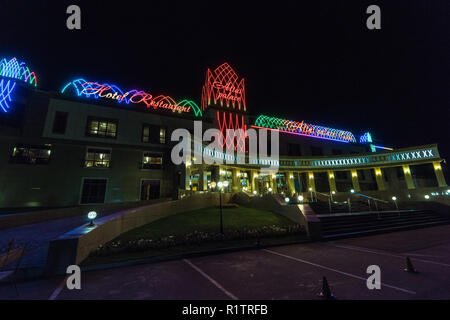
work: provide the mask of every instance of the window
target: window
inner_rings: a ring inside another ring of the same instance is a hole
[[[299,144],[294,144],[288,143],[288,155],[291,156],[301,156],[301,149]]]
[[[336,171],[335,174],[336,178],[340,180],[347,180],[348,178],[348,172],[346,171]]]
[[[322,156],[323,154],[322,148],[318,147],[311,146],[311,152],[312,156]]]
[[[343,154],[343,151],[340,149],[332,149],[332,154],[335,155],[339,155]]]
[[[147,143],[153,143],[158,144],[156,143],[165,144],[166,142],[166,128],[153,125],[143,125],[142,136],[142,142]]]
[[[83,183],[81,199],[81,204],[87,204],[104,203],[105,197],[106,188],[107,180],[105,179],[84,179]]]
[[[88,119],[87,130],[86,135],[91,136],[103,137],[108,138],[116,138],[117,134],[117,122],[116,120],[106,119],[98,119],[89,117]]]
[[[20,164],[48,164],[50,159],[51,151],[51,146],[40,146],[36,147],[30,146],[15,146],[11,158],[11,163]]]
[[[147,152],[144,152],[143,157],[142,165],[142,169],[161,169],[162,167],[162,155],[160,154],[155,154]]]
[[[160,142],[161,144],[165,144],[166,142],[166,129],[164,128],[160,128]]]
[[[65,134],[68,116],[68,114],[69,113],[65,112],[56,111],[55,114],[52,131],[52,133],[61,134]]]
[[[84,166],[87,168],[108,168],[110,167],[111,155],[111,151],[112,150],[108,149],[88,148],[87,151]]]

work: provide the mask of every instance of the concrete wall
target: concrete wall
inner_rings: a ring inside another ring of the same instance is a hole
[[[21,213],[17,213],[0,216],[0,230],[14,227],[42,222],[57,219],[62,219],[77,216],[85,215],[90,211],[96,211],[99,217],[101,217],[118,211],[140,206],[152,204],[158,202],[171,200],[167,198],[165,199],[161,199],[145,201],[104,204],[89,206],[80,206],[64,208],[50,209]]]
[[[94,227],[90,227],[86,224],[65,234],[50,242],[46,270],[46,274],[60,274],[64,273],[68,265],[79,264],[93,251],[103,244],[107,243],[125,232],[165,217],[180,213],[217,205],[219,204],[219,193],[199,193],[176,200],[130,209],[115,213],[96,220]],[[222,194],[223,200],[226,204],[230,199],[232,194]]]
[[[232,200],[237,203],[246,206],[263,210],[268,210],[274,213],[282,215],[294,222],[303,226],[304,226],[307,233],[310,238],[316,240],[321,238],[321,226],[320,221],[316,216],[312,209],[306,204],[299,205],[293,204],[287,204],[280,195],[267,194],[263,196],[250,196],[241,192],[233,196]]]

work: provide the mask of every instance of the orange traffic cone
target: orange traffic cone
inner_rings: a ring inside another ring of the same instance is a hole
[[[336,299],[334,295],[332,294],[329,286],[326,277],[323,277],[323,280],[322,291],[319,295],[319,297],[320,297],[327,300],[332,300]]]
[[[418,272],[414,267],[409,257],[406,257],[406,259],[407,267],[403,270],[410,273],[418,273]]]

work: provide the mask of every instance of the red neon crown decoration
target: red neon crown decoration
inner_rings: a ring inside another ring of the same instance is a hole
[[[222,106],[226,105],[226,107],[246,111],[245,94],[245,82],[243,77],[239,82],[238,76],[228,63],[224,63],[211,72],[210,68],[207,71],[206,80],[202,90],[202,111],[204,111],[207,107],[213,103]]]
[[[234,146],[234,150],[238,150],[242,152],[246,151],[245,141],[247,133],[247,126],[245,122],[245,118],[243,114],[238,114],[230,112],[222,111],[217,111],[217,118],[220,132],[222,132],[224,145],[226,145],[228,150],[229,149]],[[238,135],[236,135],[236,145],[234,145],[234,136],[227,137],[226,132],[227,129],[232,129],[236,130],[241,129]]]

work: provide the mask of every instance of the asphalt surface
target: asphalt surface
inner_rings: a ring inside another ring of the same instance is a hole
[[[18,283],[18,297],[10,284],[0,285],[0,299],[7,299],[191,299],[195,300],[236,299],[242,300],[299,299],[317,300],[322,286],[322,277],[326,276],[332,292],[340,300],[355,299],[450,299],[450,225],[328,242],[302,244],[200,257],[190,259],[86,272],[82,273],[81,290],[67,290],[64,277],[59,277]],[[368,290],[365,280],[370,276],[365,272],[369,265],[378,265],[381,270],[381,290]],[[419,273],[415,274],[404,272],[408,255]]]

